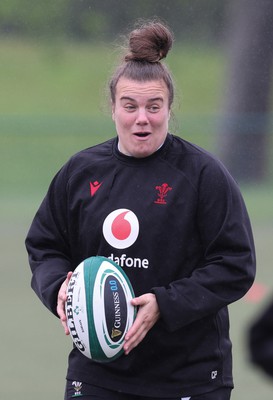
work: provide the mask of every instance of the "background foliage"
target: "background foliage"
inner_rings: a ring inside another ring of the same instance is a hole
[[[172,28],[179,40],[185,36],[192,38],[197,37],[215,39],[218,34],[222,32],[224,27],[223,22],[227,1],[209,0],[205,2],[201,0],[174,0],[170,1],[146,0],[133,1],[119,0],[70,0],[2,0],[0,4],[0,30],[6,34],[17,34],[34,37],[56,36],[89,40],[108,40],[126,28],[134,20],[140,17],[144,18],[155,15],[172,22]]]

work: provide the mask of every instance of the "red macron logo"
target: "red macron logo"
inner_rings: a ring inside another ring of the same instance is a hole
[[[102,184],[102,182],[100,183],[97,181],[94,182],[90,182],[90,193],[92,198],[96,193],[98,189],[99,189]]]
[[[156,186],[155,189],[159,192],[157,193],[158,197],[157,200],[153,203],[160,204],[167,204],[165,198],[170,190],[172,190],[172,186],[171,188],[167,183],[164,183],[160,186]]]

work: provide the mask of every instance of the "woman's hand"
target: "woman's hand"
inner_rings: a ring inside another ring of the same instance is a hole
[[[65,312],[65,304],[67,297],[66,293],[68,284],[73,272],[69,271],[67,275],[66,279],[61,286],[59,292],[58,291],[57,304],[57,312],[59,316],[66,335],[69,335],[69,330],[67,324],[67,320]]]
[[[125,354],[128,355],[132,349],[136,347],[144,338],[148,332],[154,325],[156,323],[160,316],[159,308],[156,300],[156,296],[151,293],[147,293],[132,300],[131,304],[139,307],[139,309],[135,320],[132,326],[127,333],[125,337],[125,341],[124,348]]]

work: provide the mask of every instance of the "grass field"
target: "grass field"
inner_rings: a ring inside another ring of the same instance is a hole
[[[0,84],[2,96],[0,96],[0,189],[0,214],[1,278],[0,282],[2,313],[0,374],[1,378],[0,397],[4,399],[40,400],[53,399],[62,399],[67,356],[71,346],[70,338],[64,336],[58,320],[45,309],[30,288],[30,275],[24,241],[29,225],[53,175],[71,154],[83,148],[107,139],[115,134],[104,96],[104,87],[111,69],[114,54],[105,47],[56,43],[54,46],[3,40],[0,44]],[[234,348],[234,372],[236,388],[233,394],[233,400],[272,399],[273,383],[249,364],[246,342],[246,331],[251,320],[269,299],[273,286],[271,267],[272,259],[271,251],[273,234],[273,182],[266,182],[259,186],[242,188],[252,221],[257,250],[258,267],[257,282],[268,291],[263,296],[256,298],[245,298],[230,307],[231,319],[231,332]],[[183,46],[168,60],[176,78],[176,85],[181,92],[176,109],[177,121],[172,124],[176,132],[213,152],[217,131],[217,118],[224,67],[224,56],[216,49],[195,49]]]

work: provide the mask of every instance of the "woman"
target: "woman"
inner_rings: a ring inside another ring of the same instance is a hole
[[[56,175],[30,229],[26,242],[30,263],[33,273],[32,286],[45,305],[60,318],[66,334],[68,334],[64,309],[66,287],[74,269],[82,260],[94,255],[103,255],[119,262],[130,279],[137,297],[132,301],[139,309],[135,322],[127,334],[124,346],[125,354],[115,361],[105,364],[91,361],[74,348],[69,357],[65,400],[81,394],[87,399],[128,400],[159,399],[228,400],[233,386],[232,374],[231,347],[227,305],[242,297],[252,285],[255,272],[255,258],[251,227],[245,206],[237,185],[221,163],[204,150],[167,132],[174,92],[172,78],[167,68],[160,61],[170,50],[173,38],[167,27],[158,22],[149,22],[130,32],[128,53],[110,81],[113,120],[118,137],[75,154]],[[120,223],[130,223],[134,235],[124,234],[117,247],[109,228],[103,229],[105,218],[114,220],[118,215]],[[141,260],[140,264],[133,263],[135,259]]]

